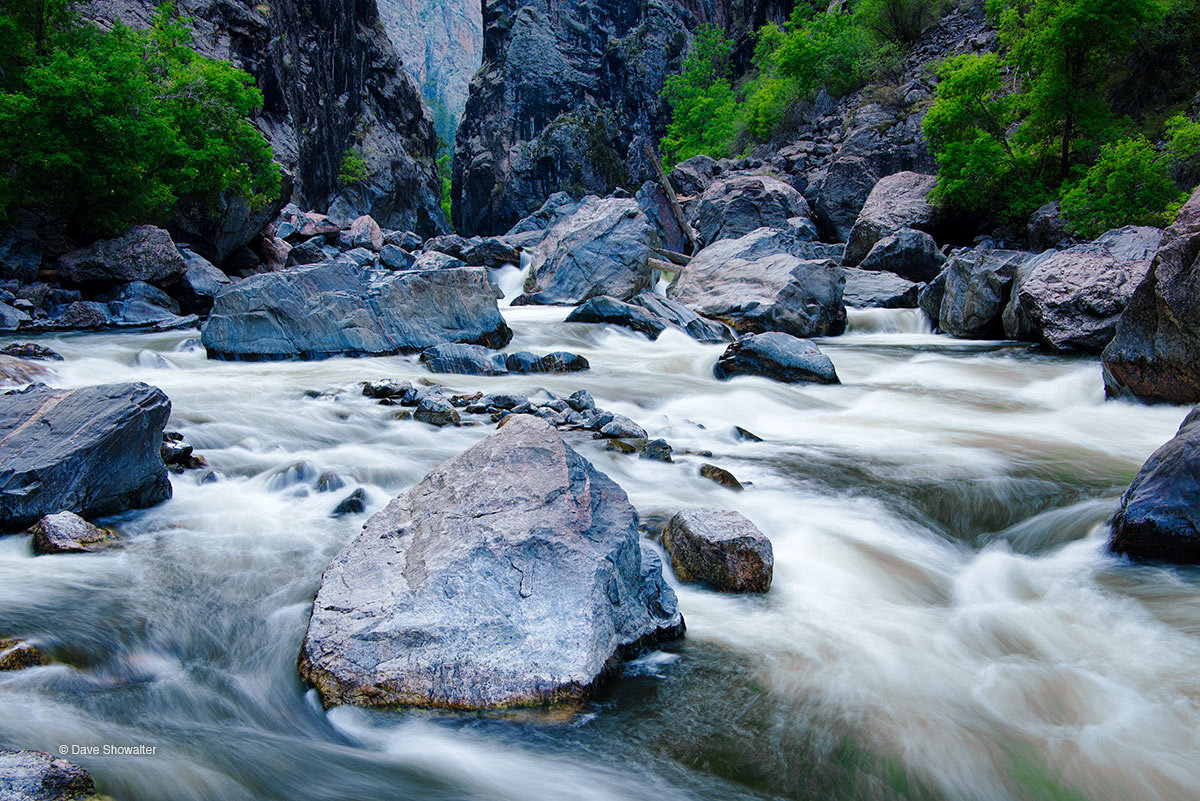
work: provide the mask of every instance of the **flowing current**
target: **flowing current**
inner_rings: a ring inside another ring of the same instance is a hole
[[[171,502],[110,520],[127,538],[124,548],[94,555],[33,556],[27,536],[0,537],[0,635],[33,639],[55,656],[56,664],[0,675],[0,744],[35,749],[145,745],[152,755],[73,755],[117,801],[473,799],[479,801],[742,799],[1186,799],[1200,784],[1200,575],[1186,570],[1133,566],[1105,553],[1106,524],[1122,491],[1149,454],[1173,435],[1186,410],[1104,401],[1098,361],[1031,355],[1021,347],[934,337],[918,311],[853,311],[848,335],[819,342],[845,382],[839,386],[785,385],[754,378],[717,382],[710,371],[722,349],[668,330],[656,343],[625,330],[564,323],[565,309],[507,308],[515,349],[578,351],[593,367],[580,375],[489,378],[429,375],[413,356],[249,365],[207,361],[192,332],[73,336],[40,340],[66,356],[45,380],[60,387],[141,380],[161,387],[174,402],[170,429],[182,432],[220,477],[206,482],[198,471],[174,477]],[[365,518],[331,519],[331,509],[353,488],[365,488],[372,512],[492,428],[433,429],[361,397],[359,382],[384,377],[437,380],[451,390],[568,394],[579,388],[673,444],[675,465],[619,455],[576,433],[568,441],[625,489],[651,533],[680,508],[705,505],[737,509],[760,527],[775,544],[775,583],[765,597],[736,597],[675,585],[689,630],[684,641],[636,660],[584,710],[553,717],[323,709],[297,677],[296,659],[322,569],[356,534]],[[703,461],[723,466],[749,486],[737,495],[697,475]],[[739,440],[733,426],[750,429],[762,442]],[[334,475],[345,484],[334,492],[317,491]]]

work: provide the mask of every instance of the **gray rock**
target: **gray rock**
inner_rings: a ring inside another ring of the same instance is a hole
[[[172,291],[179,300],[182,307],[187,309],[190,313],[205,314],[211,309],[215,296],[232,282],[227,275],[202,256],[190,250],[180,248],[180,252],[186,263],[186,271]]]
[[[715,173],[720,171],[716,161],[708,155],[697,155],[679,163],[674,167],[669,175],[669,180],[678,194],[684,196],[698,196],[704,193],[713,182]]]
[[[0,230],[0,280],[15,280],[25,285],[36,281],[43,257],[43,248],[34,235],[26,235],[22,232],[12,229]]]
[[[371,382],[364,382],[362,386],[362,395],[378,400],[398,400],[404,398],[412,389],[412,383],[402,380],[384,379]]]
[[[1144,280],[1139,284],[1117,324],[1115,336],[1103,353],[1106,392],[1111,396],[1132,396],[1147,402],[1200,403],[1200,305],[1196,301],[1200,293],[1200,191],[1196,191],[1169,228]]]
[[[29,530],[33,537],[32,543],[34,552],[38,554],[77,553],[89,553],[113,543],[117,538],[115,532],[95,526],[72,512],[65,511],[41,517]]]
[[[325,571],[299,661],[302,676],[319,690],[324,704],[397,705],[459,709],[479,709],[582,701],[599,681],[614,672],[621,660],[641,648],[682,635],[683,623],[654,553],[639,546],[636,514],[622,490],[571,449],[549,424],[529,416],[508,417],[498,432],[441,466],[369,520],[363,532]]]
[[[383,246],[383,234],[378,223],[369,215],[362,215],[355,219],[350,225],[347,232],[350,248],[361,248],[378,253]]]
[[[92,518],[155,505],[171,497],[171,486],[160,453],[164,427],[170,412],[170,401],[159,389],[143,384],[118,384],[57,391],[41,384],[0,395],[0,495],[0,530],[21,530],[44,516],[66,510]]]
[[[673,463],[672,454],[674,449],[663,439],[648,440],[641,449],[639,454],[640,458],[667,463]]]
[[[582,412],[595,409],[595,403],[589,392],[581,389],[569,396],[566,400],[569,407],[578,412]]]
[[[293,247],[289,253],[287,261],[287,266],[319,264],[330,259],[326,251],[325,239],[321,236],[316,236]]]
[[[810,243],[802,243],[789,234],[760,229],[738,239],[720,241],[701,250],[668,289],[668,297],[703,316],[724,322],[741,332],[781,331],[802,337],[836,335],[845,329],[845,312],[842,300],[844,277],[840,268],[830,259],[808,258],[795,254],[820,253],[820,248]]]
[[[1117,321],[1146,275],[1163,236],[1161,229],[1144,227],[1127,227],[1108,232],[1093,242],[1073,246],[1063,251],[1049,251],[1024,263],[1018,273],[1009,310],[1005,312],[1006,330],[1011,337],[1036,341],[1058,351],[1076,351],[1099,353],[1113,339]]]
[[[28,641],[0,638],[0,672],[21,670],[51,664],[50,659],[35,645]],[[0,748],[0,789],[4,789],[3,762],[3,750]]]
[[[775,332],[747,336],[729,346],[714,367],[714,376],[722,381],[740,375],[760,376],[787,383],[811,383],[834,384],[840,383],[833,364],[812,342],[782,333]]]
[[[873,246],[858,266],[864,270],[889,272],[913,282],[929,282],[939,274],[946,260],[933,237],[922,231],[905,228],[882,238]]]
[[[704,192],[695,205],[691,221],[706,245],[725,239],[736,239],[763,227],[779,230],[795,230],[794,218],[810,219],[810,210],[803,196],[789,185],[765,175],[737,173],[715,180]],[[807,239],[816,239],[815,226]]]
[[[1058,247],[1063,241],[1071,239],[1067,223],[1062,213],[1060,203],[1055,200],[1042,206],[1031,215],[1026,227],[1027,238],[1030,249],[1034,251],[1042,251]]]
[[[643,439],[647,438],[647,432],[633,420],[623,415],[613,414],[611,419],[598,429],[597,436],[602,438]]]
[[[943,332],[955,337],[973,339],[1000,338],[1004,336],[1003,314],[1011,294],[1013,282],[1019,267],[1033,255],[1020,251],[985,249],[975,249],[954,253],[941,276],[942,297],[938,310],[938,326]]]
[[[202,341],[211,357],[237,360],[310,359],[341,355],[372,355],[415,352],[449,341],[503,347],[513,336],[499,312],[485,269],[479,268],[402,272],[371,271],[338,262],[256,276],[231,286],[217,296],[211,316],[202,329]]]
[[[1194,408],[1184,421],[1175,437],[1155,452],[1141,469],[1122,497],[1120,507],[1112,522],[1111,550],[1134,558],[1182,564],[1200,564],[1200,508],[1195,501],[1200,495],[1200,410]]]
[[[70,801],[91,796],[95,791],[93,780],[84,769],[42,751],[21,751],[0,747],[0,797],[7,801]]]
[[[680,329],[699,342],[710,343],[728,342],[736,338],[730,328],[724,324],[704,318],[685,306],[649,291],[640,293],[631,299],[630,303],[649,312],[665,323]]]
[[[414,420],[439,427],[451,425],[457,426],[461,422],[460,417],[450,401],[433,394],[429,394],[422,396],[413,415]]]
[[[415,257],[410,253],[397,246],[390,244],[386,244],[381,248],[380,255],[380,259],[382,264],[392,270],[403,270],[410,269],[413,265],[415,261]]]
[[[669,556],[676,575],[681,581],[704,583],[722,592],[741,593],[763,593],[768,591],[773,577],[773,551],[769,539],[751,522],[737,512],[710,508],[683,510],[671,518],[663,534],[663,545]]]
[[[861,210],[847,241],[844,263],[848,266],[857,266],[868,254],[874,245],[889,235],[906,228],[924,229],[935,222],[935,210],[927,198],[937,182],[936,176],[909,172],[900,172],[881,179],[872,190]]]
[[[576,211],[560,219],[549,228],[541,242],[530,251],[531,269],[524,293],[514,301],[514,305],[533,304],[576,305],[598,295],[608,295],[620,300],[627,300],[652,285],[652,271],[648,263],[652,250],[658,243],[655,228],[633,199],[588,197]]]
[[[423,351],[420,356],[420,361],[432,372],[453,374],[490,376],[506,374],[509,372],[505,362],[505,354],[479,345],[452,343],[445,343]]]
[[[604,324],[621,326],[645,334],[652,340],[656,339],[668,325],[655,314],[644,308],[620,301],[608,296],[598,296],[590,299],[576,308],[566,317],[565,322],[572,323]]]
[[[100,240],[86,247],[61,256],[58,262],[58,273],[60,280],[74,285],[108,286],[135,281],[142,281],[164,287],[180,279],[187,272],[187,265],[167,231],[150,225],[134,227],[116,239]]]
[[[888,272],[877,272],[854,268],[844,268],[845,281],[843,299],[846,306],[856,308],[916,308],[918,304],[918,296],[920,285]]]
[[[691,253],[690,231],[686,231],[679,224],[666,193],[657,181],[647,181],[638,191],[635,198],[639,206],[656,229],[661,245],[668,250],[680,253]]]
[[[417,271],[430,271],[449,270],[467,267],[463,261],[451,255],[436,251],[422,251],[417,255],[410,269]]]
[[[263,193],[270,196],[264,201],[261,197],[251,201],[230,190],[215,197],[190,202],[184,201],[172,216],[167,225],[173,239],[181,243],[187,243],[193,250],[216,264],[223,264],[236,252],[251,245],[259,234],[280,212],[294,189],[293,177],[285,171],[275,191]]]

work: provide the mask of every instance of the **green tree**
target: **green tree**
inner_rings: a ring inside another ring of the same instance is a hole
[[[1059,181],[1068,178],[1076,151],[1092,154],[1114,133],[1114,122],[1103,92],[1109,65],[1125,52],[1139,26],[1161,12],[1157,0],[988,0],[988,12],[998,24],[1002,44],[1006,47],[1022,81],[1022,100],[1026,114],[1025,124],[1032,138],[1057,143],[1056,154]]]
[[[344,188],[354,186],[365,182],[369,176],[369,170],[365,159],[359,151],[353,148],[348,148],[343,154],[337,178],[339,184]]]
[[[859,0],[856,9],[856,14],[863,25],[882,40],[908,45],[912,44],[930,27],[937,22],[941,15],[943,3],[938,0]]]
[[[225,62],[201,57],[190,48],[191,36],[187,20],[176,18],[164,5],[150,30],[136,31],[119,23],[106,33],[79,22],[72,16],[53,16],[53,27],[38,40],[24,17],[5,14],[6,29],[26,32],[0,40],[3,63],[9,66],[0,96],[0,217],[19,205],[40,208],[59,217],[73,231],[89,233],[113,233],[135,222],[162,222],[182,199],[204,203],[229,190],[259,205],[279,189],[280,173],[266,141],[248,119],[263,100],[249,75]]]
[[[1092,239],[1108,230],[1127,225],[1166,226],[1187,196],[1178,190],[1170,176],[1167,161],[1144,136],[1134,136],[1103,147],[1099,158],[1080,181],[1063,196],[1062,207],[1067,219],[1080,235]]]
[[[1181,114],[1173,117],[1167,121],[1166,137],[1168,158],[1172,176],[1186,189],[1195,188],[1200,182],[1200,124],[1189,119]]]
[[[698,31],[693,47],[685,58],[680,74],[668,77],[662,94],[672,111],[672,118],[662,143],[665,161],[670,165],[699,154],[707,154],[720,157],[730,155],[742,123],[731,80],[731,57],[734,44],[715,26],[705,26]]]

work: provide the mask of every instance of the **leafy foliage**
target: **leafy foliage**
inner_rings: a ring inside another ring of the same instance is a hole
[[[1200,123],[1195,122],[1182,115],[1176,115],[1167,121],[1166,135],[1167,139],[1167,150],[1171,172],[1176,181],[1186,187],[1194,187],[1200,183]]]
[[[733,45],[717,27],[705,26],[698,31],[694,46],[685,59],[681,74],[668,77],[665,84],[663,96],[673,109],[673,115],[662,143],[665,158],[672,164],[699,154],[722,156],[730,155],[732,146],[738,135],[741,122],[731,79],[731,58]]]
[[[856,9],[858,18],[866,28],[875,34],[880,40],[912,45],[923,32],[937,22],[943,11],[944,3],[930,0],[860,0]]]
[[[440,141],[440,151],[437,161],[437,167],[441,191],[440,204],[447,220],[451,220],[452,202],[452,154],[444,141]]]
[[[1186,197],[1176,187],[1170,176],[1167,161],[1143,136],[1135,136],[1104,146],[1098,159],[1081,180],[1062,197],[1062,208],[1067,219],[1078,233],[1087,238],[1094,238],[1108,230],[1126,225],[1142,225],[1165,226]]]
[[[340,165],[337,180],[342,187],[348,187],[360,184],[366,181],[369,176],[368,166],[362,153],[351,147],[344,152]]]
[[[73,230],[110,234],[136,222],[162,221],[182,199],[208,203],[227,190],[260,204],[279,188],[280,173],[267,142],[248,120],[263,100],[249,75],[227,63],[199,56],[192,48],[188,20],[176,18],[168,6],[161,7],[150,30],[136,31],[119,23],[106,33],[78,21],[64,0],[19,0],[0,19],[0,64],[4,69],[0,91],[0,217],[19,205],[37,207],[57,215]]]

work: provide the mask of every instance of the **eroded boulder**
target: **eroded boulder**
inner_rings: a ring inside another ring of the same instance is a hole
[[[900,172],[881,179],[870,192],[851,231],[847,242],[844,263],[849,266],[857,266],[880,240],[905,228],[924,229],[934,223],[935,211],[929,200],[929,195],[936,184],[936,176],[912,172]]]
[[[93,780],[83,768],[40,751],[22,751],[0,747],[0,797],[8,801],[69,801],[91,797],[95,791]]]
[[[725,239],[737,239],[759,228],[793,231],[800,230],[805,231],[807,240],[817,238],[808,203],[798,191],[779,180],[766,175],[745,173],[735,173],[716,180],[705,190],[694,206],[691,222],[706,245]]]
[[[1002,338],[1004,334],[1003,316],[1011,295],[1016,274],[1022,263],[1033,255],[1022,251],[983,249],[958,251],[951,257],[938,281],[941,297],[936,318],[940,329],[951,336],[970,339]]]
[[[180,278],[187,272],[187,266],[167,231],[150,225],[140,225],[130,229],[120,237],[98,241],[86,247],[60,256],[58,263],[59,279],[70,284],[101,287],[137,281],[142,281],[160,286],[167,286]]]
[[[638,541],[637,514],[620,488],[570,448],[546,421],[516,414],[493,435],[445,463],[367,522],[362,534],[336,557],[323,576],[299,660],[301,675],[319,691],[326,706],[345,704],[480,709],[578,701],[637,649],[682,635],[683,622],[656,555]]]
[[[836,384],[840,382],[833,364],[813,342],[781,333],[773,332],[747,336],[729,346],[714,366],[714,374],[720,381],[741,375],[759,376],[786,383],[809,383]]]
[[[663,532],[662,543],[671,560],[676,576],[683,582],[700,582],[722,592],[739,593],[766,593],[773,578],[773,550],[769,539],[750,521],[736,511],[708,508],[682,510],[671,518]]]
[[[73,553],[89,553],[112,544],[116,539],[115,532],[95,526],[72,512],[65,511],[43,517],[28,529],[33,536],[32,544],[35,553],[42,554]]]

